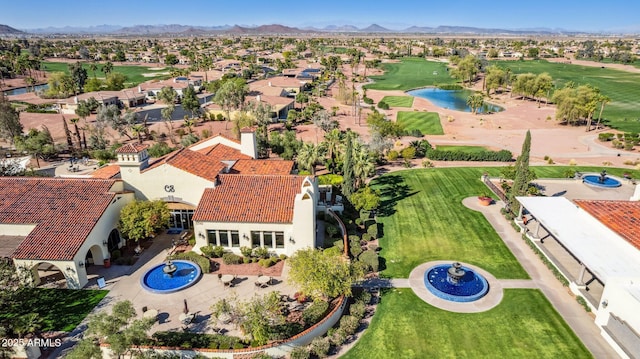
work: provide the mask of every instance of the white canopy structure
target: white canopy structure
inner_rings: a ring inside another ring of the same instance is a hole
[[[566,198],[562,197],[517,197],[517,199],[527,211],[573,255],[582,263],[605,285],[610,278],[620,277],[633,278],[640,278],[640,251],[630,243],[575,204]]]

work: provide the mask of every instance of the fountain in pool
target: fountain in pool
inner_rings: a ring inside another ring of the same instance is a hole
[[[146,272],[141,279],[141,284],[143,288],[149,291],[162,294],[175,292],[189,287],[197,282],[200,278],[202,273],[200,267],[193,262],[184,260],[169,260],[166,262],[155,266]]]
[[[455,302],[470,302],[475,301],[481,298],[488,292],[489,288],[488,282],[484,277],[467,267],[458,262],[448,265],[437,265],[427,270],[424,275],[424,282],[427,289],[436,296],[442,299]]]
[[[607,176],[606,170],[604,170],[598,175],[586,175],[582,177],[584,183],[591,186],[603,188],[615,188],[621,186],[621,182],[614,178]]]

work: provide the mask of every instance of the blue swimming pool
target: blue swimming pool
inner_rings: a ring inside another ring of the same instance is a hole
[[[189,287],[196,283],[200,278],[202,273],[200,267],[194,262],[182,260],[174,260],[170,262],[175,266],[175,272],[171,275],[167,274],[163,269],[168,264],[164,263],[160,264],[147,271],[141,279],[141,284],[143,288],[154,293],[172,293]]]

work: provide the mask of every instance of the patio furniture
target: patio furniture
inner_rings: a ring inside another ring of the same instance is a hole
[[[143,318],[148,319],[153,318],[155,322],[156,319],[157,321],[158,311],[154,309],[150,309],[146,311],[142,314]]]
[[[179,317],[180,322],[185,325],[191,324],[194,320],[196,316],[196,313],[181,313]]]
[[[271,284],[271,280],[272,278],[268,276],[261,276],[257,278],[257,283],[260,283],[261,286],[265,287],[270,285]]]
[[[230,286],[234,285],[232,283],[235,277],[234,276],[229,274],[224,274],[226,275],[222,275],[222,276],[220,279],[223,283],[226,286]]]

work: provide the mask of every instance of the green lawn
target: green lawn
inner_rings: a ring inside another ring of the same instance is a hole
[[[451,151],[472,152],[482,152],[487,151],[487,148],[480,146],[466,146],[444,145],[439,145],[435,148],[438,150],[445,151]]]
[[[398,112],[397,121],[407,132],[418,129],[423,135],[443,135],[444,133],[440,120],[439,114],[435,112],[400,111],[402,112]]]
[[[3,308],[0,312],[0,319],[8,318],[12,318],[31,313],[38,313],[42,321],[41,331],[64,331],[68,332],[74,329],[101,300],[107,295],[108,291],[98,290],[77,290],[35,288],[26,290],[19,303],[14,303],[12,308]]]
[[[551,75],[557,88],[563,87],[567,82],[572,81],[578,85],[585,84],[590,84],[599,88],[603,94],[611,98],[611,102],[606,105],[603,116],[611,126],[627,132],[640,132],[640,106],[637,105],[637,101],[640,96],[640,74],[627,72],[608,68],[603,64],[605,68],[556,63],[551,63],[544,60],[532,60],[530,61],[513,61],[508,62],[494,61],[490,63],[510,68],[514,74],[531,72],[535,74],[546,72]],[[599,112],[595,113],[596,118]]]
[[[393,358],[550,358],[592,358],[591,354],[580,341],[540,291],[523,289],[507,289],[500,305],[487,312],[470,314],[463,314],[444,311],[426,304],[409,289],[395,289],[384,294],[369,327],[353,348],[342,357],[346,359],[365,358],[374,359]]]
[[[169,78],[169,75],[164,75],[160,73],[171,71],[167,68],[160,70],[153,70],[154,68],[152,64],[145,66],[125,66],[113,65],[113,72],[118,72],[127,76],[127,86],[135,86],[143,82],[153,79],[164,79]],[[62,72],[69,73],[68,64],[59,62],[43,62],[42,65],[46,72]],[[98,70],[95,75],[99,78],[104,78],[107,76],[101,71],[104,64],[98,64]],[[89,67],[89,63],[84,62],[83,66],[87,71],[89,77],[95,76]],[[152,77],[146,77],[142,74],[157,74]]]
[[[407,90],[429,86],[434,86],[440,84],[453,84],[457,81],[450,76],[445,63],[425,60],[421,58],[404,58],[398,63],[387,63],[382,65],[385,72],[383,75],[374,76],[370,76],[374,83],[365,85],[365,88],[379,90]]]
[[[439,168],[437,169],[417,169],[395,172],[374,179],[371,184],[382,193],[381,203],[378,213],[378,221],[383,225],[383,236],[380,241],[382,259],[387,267],[381,273],[386,277],[394,277],[407,278],[411,270],[421,263],[436,260],[456,260],[480,266],[498,278],[528,278],[527,274],[481,213],[466,208],[462,203],[463,198],[479,195],[487,191],[486,186],[479,180],[485,168]]]
[[[412,96],[386,96],[380,101],[387,103],[389,106],[394,107],[405,107],[409,108],[412,107],[414,97]]]

